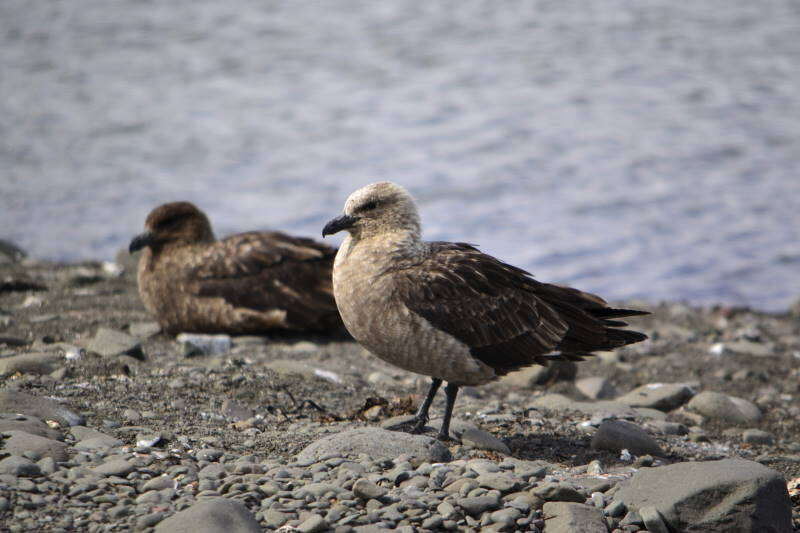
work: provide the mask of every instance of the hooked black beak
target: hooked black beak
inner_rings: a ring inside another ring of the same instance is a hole
[[[326,224],[322,231],[322,236],[331,235],[352,227],[357,221],[359,217],[355,217],[347,215],[343,215],[334,219],[333,219]]]
[[[147,246],[148,246],[154,242],[153,234],[149,231],[138,235],[132,239],[129,245],[129,253],[133,254],[135,252]]]

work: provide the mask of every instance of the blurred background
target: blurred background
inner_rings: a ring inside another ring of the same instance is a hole
[[[506,0],[281,2],[258,0],[130,0],[0,1],[0,237],[17,243],[35,258],[57,260],[110,259],[140,230],[148,210],[168,200],[192,200],[208,213],[218,235],[271,227],[318,238],[323,223],[337,214],[350,191],[371,181],[390,180],[403,184],[419,199],[427,239],[463,240],[527,269],[543,280],[569,283],[608,297],[747,305],[766,310],[784,310],[800,293],[800,3],[793,0],[640,1]]]

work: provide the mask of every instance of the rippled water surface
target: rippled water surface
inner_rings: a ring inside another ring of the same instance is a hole
[[[0,5],[0,236],[17,242],[35,257],[58,259],[111,258],[139,230],[149,209],[165,201],[188,198],[207,210],[219,234],[271,227],[314,236],[340,209],[349,192],[367,182],[386,178],[404,184],[418,197],[428,239],[465,240],[535,273],[539,279],[572,283],[608,297],[724,302],[780,311],[800,294],[800,3],[791,0],[678,2],[658,1],[391,1],[290,2],[185,0],[171,2],[82,0],[68,2],[5,0]]]

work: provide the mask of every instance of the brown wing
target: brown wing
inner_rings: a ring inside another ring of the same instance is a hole
[[[427,320],[435,327],[448,333],[470,347],[472,355],[502,374],[536,363],[543,364],[557,352],[559,358],[578,359],[592,351],[621,345],[615,334],[609,335],[609,326],[600,315],[594,316],[594,310],[608,309],[602,299],[571,289],[566,289],[537,282],[526,271],[499,261],[468,244],[429,242],[430,254],[423,262],[405,266],[392,273],[397,279],[396,290],[407,307]],[[611,330],[627,334],[642,335],[621,330]]]
[[[198,296],[222,298],[232,306],[257,311],[286,310],[288,326],[293,329],[305,329],[322,330],[339,327],[341,323],[332,293],[332,263],[336,250],[311,239],[294,237],[278,232],[249,232],[232,236],[217,242],[206,250],[194,274],[197,280],[192,288]]]

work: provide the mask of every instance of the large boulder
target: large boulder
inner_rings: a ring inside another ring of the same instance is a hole
[[[595,507],[580,503],[562,502],[546,502],[543,507],[547,533],[608,533],[608,528],[602,510]]]
[[[680,383],[650,383],[641,386],[616,399],[617,402],[634,407],[647,407],[657,409],[664,411],[669,411],[681,406],[693,396],[694,392],[688,385]]]
[[[155,529],[155,533],[260,533],[262,530],[252,513],[241,503],[233,500],[222,498],[215,498],[196,503],[189,508],[175,514],[159,523]]]
[[[423,435],[415,435],[399,432],[395,432],[373,427],[363,427],[327,436],[312,443],[297,455],[297,461],[301,463],[310,463],[323,457],[332,455],[343,456],[355,456],[363,454],[376,459],[383,458],[393,459],[401,455],[408,455],[417,457],[427,462],[445,462],[451,459],[449,451],[439,440]]]
[[[686,532],[744,532],[791,533],[791,504],[784,479],[779,473],[756,462],[740,459],[726,459],[717,461],[687,462],[654,468],[643,468],[628,481],[615,495],[615,500],[621,500],[630,510],[638,510],[645,507],[654,507],[663,518],[670,530]]]
[[[37,396],[20,391],[16,389],[2,389],[0,392],[0,412],[9,413],[19,413],[46,420],[54,420],[63,426],[72,426],[82,424],[84,419],[81,415],[77,414],[66,408],[54,400],[48,398]]]

